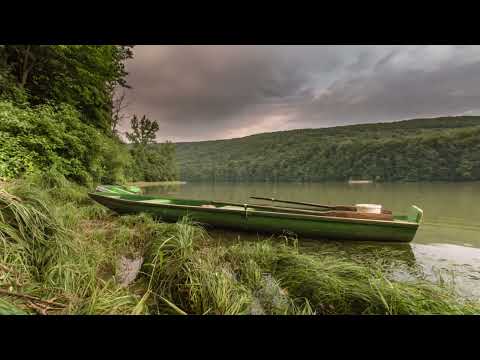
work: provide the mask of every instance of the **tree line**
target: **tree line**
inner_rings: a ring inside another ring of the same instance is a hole
[[[176,144],[178,165],[182,180],[197,181],[344,181],[351,179],[365,179],[377,181],[455,181],[480,180],[480,117],[469,116],[467,117],[447,117],[431,119],[418,119],[389,123],[369,124],[317,129],[307,129],[260,134],[237,139]]]
[[[124,109],[125,93],[120,90],[128,88],[125,62],[133,57],[133,46],[51,45],[0,45],[0,144],[0,177],[15,178],[29,172],[51,168],[70,179],[81,183],[102,182],[109,183],[130,180],[171,180],[176,178],[174,147],[170,143],[153,145],[156,137],[143,137],[145,129],[155,127],[154,132],[158,131],[158,124],[145,117],[140,123],[135,115],[130,124],[138,127],[126,136],[134,145],[126,145],[117,129]]]

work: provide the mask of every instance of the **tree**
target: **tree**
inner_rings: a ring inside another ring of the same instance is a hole
[[[119,87],[127,87],[126,78],[125,61],[133,57],[132,46],[100,45],[5,45],[0,47],[0,62],[7,66],[18,87],[25,90],[29,95],[29,100],[32,105],[51,103],[65,103],[73,106],[80,112],[83,121],[101,129],[106,133],[110,132],[112,117],[112,102],[114,90]]]
[[[113,134],[117,135],[117,127],[120,123],[125,117],[125,114],[122,112],[130,105],[126,101],[126,94],[123,90],[120,94],[114,94],[112,98],[112,118],[111,129]]]
[[[159,129],[158,123],[149,119],[145,115],[139,120],[135,114],[131,120],[131,127],[133,131],[132,133],[126,133],[127,139],[136,145],[146,146],[147,144],[151,144],[155,142],[156,133]]]
[[[4,61],[12,67],[12,71],[16,78],[17,84],[20,88],[24,88],[27,83],[34,68],[34,66],[46,61],[50,50],[48,46],[22,45],[7,45],[2,47],[2,53]]]
[[[177,171],[175,161],[175,145],[168,141],[163,144],[155,144],[156,133],[159,129],[158,122],[148,119],[145,115],[139,120],[135,114],[131,120],[132,133],[126,133],[127,139],[135,145],[131,150],[131,154],[135,164],[131,171],[138,180],[149,181],[165,181],[177,179]]]
[[[234,180],[269,181],[277,179],[281,181],[322,181],[327,180],[344,181],[350,178],[373,179],[381,181],[468,180],[480,180],[480,121],[480,117],[452,117],[448,118],[412,120],[394,123],[359,125],[345,127],[317,129],[261,134],[239,139],[176,144],[179,170],[184,180]]]
[[[0,147],[0,174],[9,177],[15,177],[27,172],[53,168],[71,180],[86,183],[92,180],[112,182],[124,178],[126,165],[132,163],[129,149],[116,138],[112,136],[113,98],[114,89],[127,87],[124,61],[134,56],[130,46],[103,45],[99,46],[81,45],[0,45]]]

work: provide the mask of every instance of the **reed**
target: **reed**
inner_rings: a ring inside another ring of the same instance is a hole
[[[135,307],[137,313],[144,313],[146,310],[137,306],[141,296],[123,289],[115,283],[115,265],[119,251],[135,247],[132,236],[124,236],[128,229],[114,220],[111,215],[89,201],[85,194],[70,196],[79,190],[73,185],[62,182],[33,181],[29,178],[22,181],[10,183],[0,191],[0,288],[37,296],[41,298],[58,298],[65,306],[61,309],[53,309],[50,313],[131,313]],[[74,188],[67,197],[56,195],[71,186]],[[23,310],[32,311],[32,305],[24,301]],[[51,187],[45,189],[46,184]]]
[[[480,314],[480,304],[463,300],[456,295],[453,289],[446,284],[436,284],[417,278],[413,281],[402,281],[389,278],[390,271],[381,263],[366,266],[337,255],[333,256],[329,253],[311,255],[300,253],[296,248],[264,242],[259,244],[249,245],[239,244],[230,248],[230,259],[236,262],[239,269],[248,269],[248,263],[255,262],[260,265],[259,271],[269,272],[294,300],[299,298],[308,299],[309,306],[318,314]]]
[[[15,305],[5,300],[0,298],[0,315],[26,315],[27,313]]]
[[[226,265],[218,262],[218,255],[215,248],[204,247],[207,235],[203,229],[193,224],[186,218],[175,225],[165,225],[166,230],[162,237],[158,237],[149,245],[144,270],[149,279],[148,289],[153,292],[157,305],[157,312],[196,314],[238,314],[245,313],[250,300],[250,295],[247,289],[238,283]]]

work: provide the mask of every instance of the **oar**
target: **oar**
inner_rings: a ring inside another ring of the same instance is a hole
[[[327,210],[321,211],[293,208],[278,207],[257,205],[252,205],[236,203],[224,202],[210,201],[210,204],[223,205],[231,205],[245,208],[246,211],[249,208],[253,208],[259,210],[265,210],[276,211],[285,213],[300,214],[312,215],[317,216],[326,216],[348,218],[366,219],[375,220],[385,220],[390,221],[394,218],[389,214],[386,213],[382,214],[376,214],[362,213],[347,211],[331,211]]]
[[[357,208],[354,206],[346,206],[340,205],[334,206],[318,204],[313,203],[299,202],[289,201],[285,200],[281,200],[273,198],[255,197],[251,197],[249,198],[260,200],[265,200],[275,202],[287,203],[292,204],[302,205],[314,207],[318,207],[335,210],[352,211],[357,211]]]
[[[275,199],[275,198],[253,197],[249,197],[253,199],[264,200],[266,200],[276,202],[287,203],[292,204],[303,205],[307,206],[324,208],[333,210],[346,211],[357,211],[357,208],[354,206],[343,205],[339,205],[333,206],[313,203],[301,202],[297,202]],[[392,214],[392,211],[386,209],[382,209],[381,213],[386,214]]]
[[[263,210],[267,210],[283,212],[295,213],[299,213],[317,215],[322,215],[329,211],[322,211],[302,209],[289,207],[262,206],[262,205],[234,203],[230,202],[210,201],[209,204],[222,205],[228,205],[241,207],[252,208]]]

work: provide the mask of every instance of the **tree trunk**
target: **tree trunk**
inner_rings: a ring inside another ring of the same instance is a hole
[[[21,74],[20,85],[21,88],[24,88],[28,78],[28,76],[33,66],[33,61],[29,64],[28,62],[31,55],[30,50],[30,45],[28,45],[25,54],[22,66],[22,70]]]

